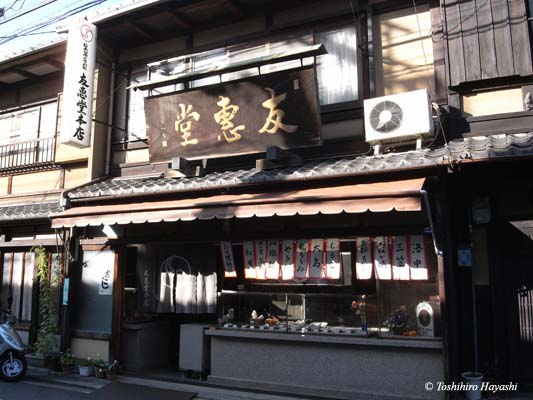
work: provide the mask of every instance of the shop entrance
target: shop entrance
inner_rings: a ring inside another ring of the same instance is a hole
[[[498,237],[503,239],[500,245],[501,253],[500,261],[496,267],[501,279],[494,282],[502,282],[501,289],[497,291],[502,295],[504,311],[501,320],[503,328],[507,333],[509,379],[514,382],[518,381],[522,385],[533,385],[533,366],[531,362],[533,358],[533,221],[514,221],[506,223],[501,227]],[[496,303],[496,313],[500,307]],[[496,321],[501,319],[496,314]]]
[[[185,355],[183,350],[191,347],[198,336],[203,337],[202,327],[207,328],[210,323],[216,322],[217,254],[215,245],[196,245],[189,247],[182,244],[163,245],[159,244],[139,244],[126,247],[125,251],[122,317],[120,339],[121,366],[125,371],[162,378],[200,377],[208,372],[203,369],[202,363],[193,364],[182,361]],[[200,358],[204,352],[207,355],[207,349],[200,349]],[[191,335],[191,325],[197,328]]]

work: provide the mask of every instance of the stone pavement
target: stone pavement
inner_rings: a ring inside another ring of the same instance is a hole
[[[180,383],[126,376],[119,376],[115,379],[120,382],[164,389],[198,393],[194,400],[310,400],[299,397],[292,397],[248,391],[227,389],[200,384],[194,384]],[[50,388],[54,388],[71,391],[86,395],[106,385],[109,381],[92,377],[81,377],[76,374],[66,375],[41,368],[29,367],[26,379],[28,383],[35,384]]]

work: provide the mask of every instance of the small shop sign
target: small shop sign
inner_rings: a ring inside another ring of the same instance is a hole
[[[106,265],[102,265],[102,270],[99,281],[99,295],[112,295],[113,283],[113,268]]]
[[[222,84],[207,86],[198,89],[154,97],[145,98],[145,112],[151,162],[167,161],[175,157],[190,159],[216,157],[261,152],[270,146],[277,146],[284,149],[311,146],[320,144],[320,117],[317,99],[316,79],[314,66],[293,70],[289,70]]]

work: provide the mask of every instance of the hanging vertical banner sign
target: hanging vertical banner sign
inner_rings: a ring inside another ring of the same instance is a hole
[[[99,281],[99,295],[113,295],[113,269],[114,269],[112,265],[107,265],[103,264],[101,275]]]
[[[408,241],[406,236],[395,236],[392,241],[393,255],[393,263],[392,267],[394,280],[410,280],[410,268],[408,260]]]
[[[307,279],[308,272],[309,256],[309,240],[297,240],[296,264],[295,269],[295,274],[294,278],[298,280],[303,280]]]
[[[266,261],[267,253],[267,241],[263,240],[255,240],[255,251],[256,273],[256,279],[262,280],[266,280],[266,275],[267,259]]]
[[[254,241],[243,241],[243,257],[244,265],[245,279],[256,279],[257,275],[256,274],[254,250]]]
[[[340,239],[326,239],[326,279],[340,279],[341,270]]]
[[[282,247],[281,252],[282,256],[281,261],[281,266],[282,280],[290,280],[294,278],[295,269],[294,256],[295,253],[294,242],[293,240],[282,240]]]
[[[426,252],[423,235],[415,235],[410,237],[410,272],[412,280],[428,280],[428,273],[426,259]]]
[[[237,273],[235,267],[233,252],[231,242],[225,241],[220,242],[220,247],[225,274],[224,276],[227,278],[237,278]]]
[[[360,237],[356,239],[356,277],[360,280],[364,280],[371,279],[372,276],[373,264],[371,248],[371,241],[369,237]]]
[[[61,143],[81,148],[90,147],[92,115],[96,50],[96,39],[97,33],[96,26],[85,21],[73,25],[69,29],[65,65],[64,83],[62,107],[61,130],[60,139]]]
[[[374,266],[376,273],[376,278],[382,280],[388,280],[392,279],[392,273],[388,237],[380,236],[382,237],[374,237]]]
[[[269,279],[273,279],[278,280],[280,274],[279,251],[279,244],[278,240],[269,240],[267,246],[267,255],[266,278]]]
[[[309,277],[313,279],[319,279],[323,277],[323,270],[324,240],[322,239],[312,239],[310,249],[311,249],[309,267]]]

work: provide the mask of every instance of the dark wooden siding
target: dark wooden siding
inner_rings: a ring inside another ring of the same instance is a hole
[[[447,33],[450,86],[455,87],[463,83],[510,76],[525,76],[533,74],[531,55],[530,39],[525,1],[521,0],[443,0],[445,27]]]

